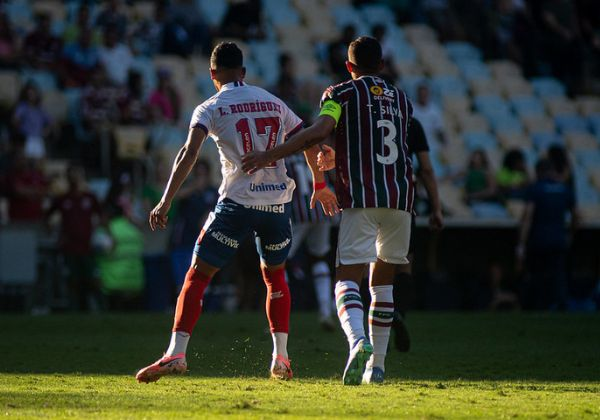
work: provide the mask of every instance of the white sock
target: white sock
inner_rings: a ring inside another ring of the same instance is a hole
[[[274,332],[276,333],[272,333],[273,345],[273,356],[281,355],[288,360],[287,345],[288,337],[288,333],[278,332]]]
[[[319,310],[321,318],[330,318],[332,313],[331,277],[329,266],[325,261],[319,261],[312,266],[312,272],[316,295],[319,306]]]
[[[186,353],[187,347],[191,335],[186,332],[180,331],[172,332],[170,344],[165,354],[167,356],[173,356],[180,353]]]
[[[373,346],[373,353],[368,363],[368,367],[378,367],[385,371],[384,366],[393,318],[394,311],[393,296],[393,285],[378,286],[370,287],[371,302],[368,320],[369,320],[369,333],[371,342]]]
[[[364,325],[364,317],[362,301],[360,295],[359,286],[356,282],[348,280],[337,281],[335,288],[335,293],[338,317],[348,340],[351,349],[357,340],[365,336]]]

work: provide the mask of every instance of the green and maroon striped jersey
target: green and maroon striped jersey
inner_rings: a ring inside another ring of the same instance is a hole
[[[352,80],[330,87],[324,92],[321,102],[321,106],[328,101],[334,101],[343,108],[335,132],[336,168],[336,184],[335,189],[341,208],[370,208],[374,207],[398,209],[412,212],[414,193],[412,161],[407,145],[407,132],[412,113],[412,106],[403,91],[375,76],[363,76],[355,80]]]

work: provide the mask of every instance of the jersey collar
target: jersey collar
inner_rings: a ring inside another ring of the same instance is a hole
[[[246,86],[244,85],[246,84],[242,81],[234,81],[236,82],[231,82],[226,84],[221,87],[221,91],[224,91],[232,89],[236,87]]]

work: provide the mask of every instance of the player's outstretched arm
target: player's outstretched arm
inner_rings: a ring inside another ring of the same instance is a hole
[[[171,204],[177,192],[189,174],[197,159],[201,147],[206,135],[203,129],[199,128],[190,128],[186,142],[179,151],[174,162],[170,177],[160,202],[156,206],[150,213],[149,218],[149,223],[152,230],[157,228],[165,229],[167,222],[167,214],[171,206]]]
[[[276,161],[317,144],[324,140],[331,132],[335,127],[336,123],[335,119],[327,115],[321,115],[311,126],[298,132],[298,133],[292,136],[284,143],[264,152],[254,151],[247,154],[242,157],[242,170],[247,173],[252,173],[267,166],[271,162]]]

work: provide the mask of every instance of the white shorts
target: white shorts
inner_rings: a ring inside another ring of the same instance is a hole
[[[294,257],[303,242],[305,242],[310,255],[316,257],[323,257],[328,253],[331,247],[330,242],[330,223],[326,221],[324,222],[310,222],[295,224],[292,227],[292,244],[288,255],[288,259]]]
[[[366,264],[376,262],[378,258],[385,262],[393,264],[408,264],[407,256],[409,248],[411,229],[411,214],[402,210],[383,208],[350,208],[343,210],[339,231],[336,265]]]

